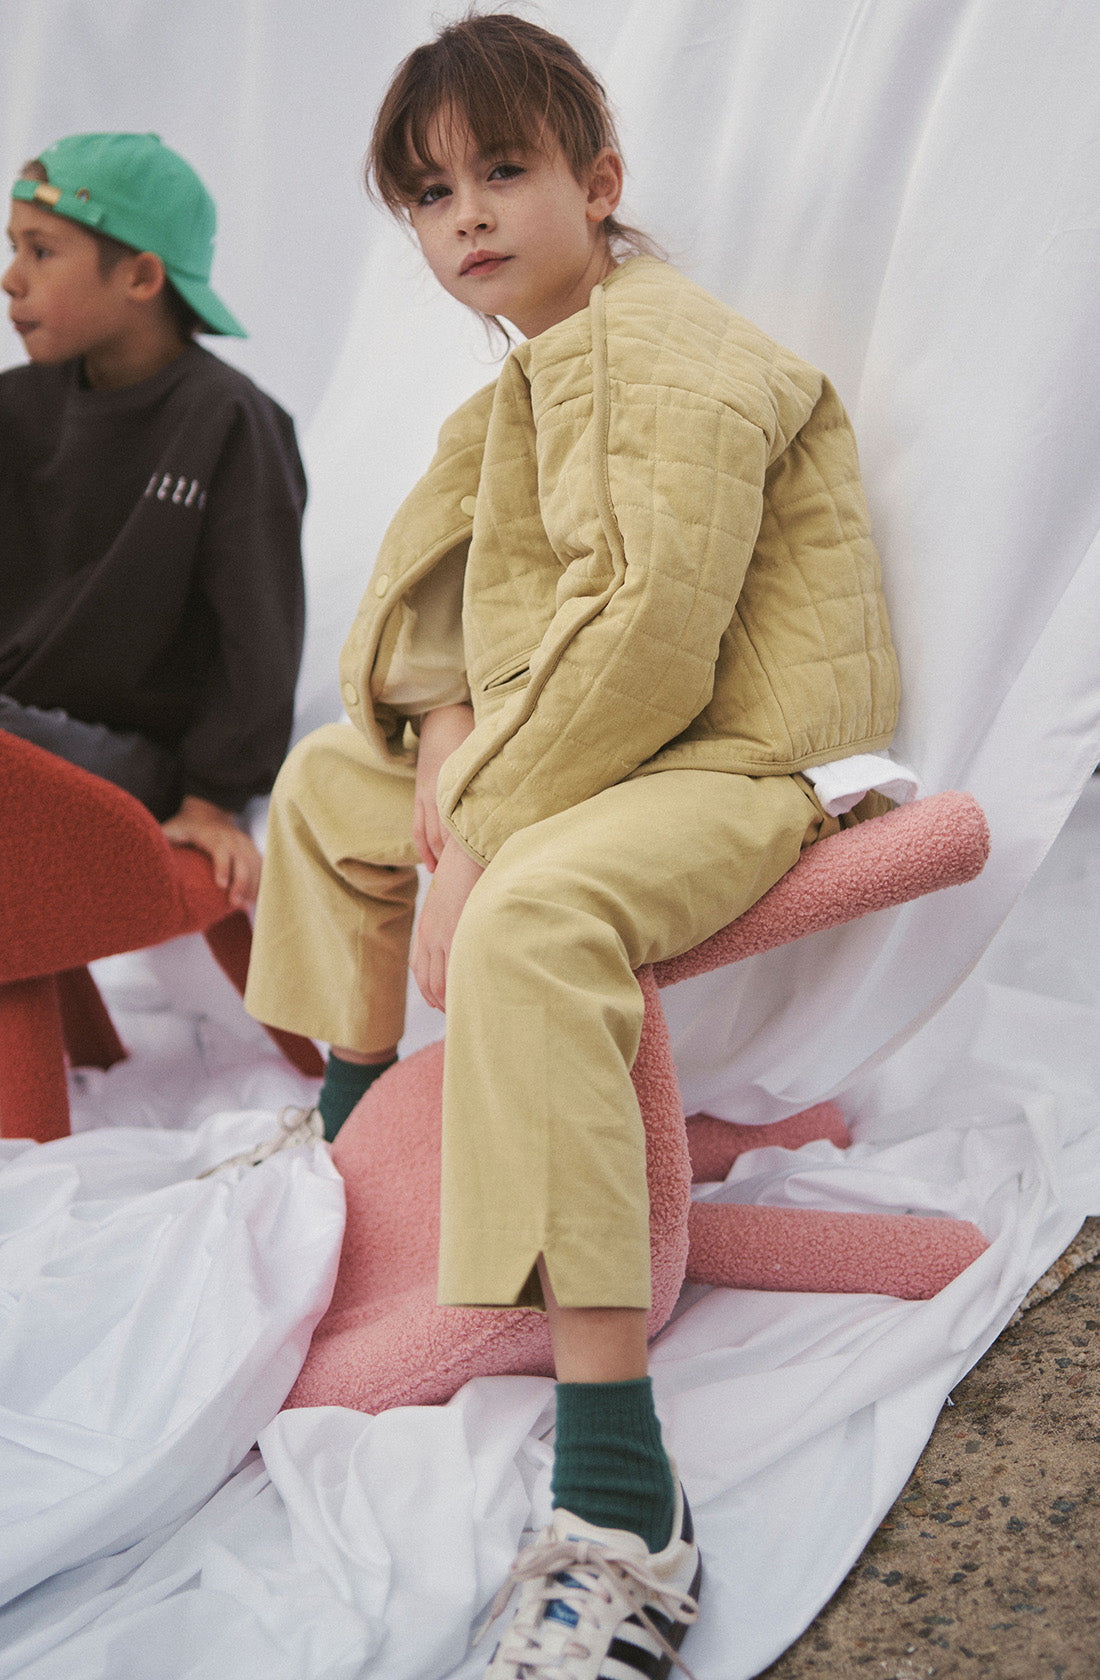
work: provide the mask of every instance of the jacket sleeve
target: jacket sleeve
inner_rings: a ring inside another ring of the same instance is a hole
[[[759,529],[769,445],[762,427],[725,402],[689,389],[611,379],[595,334],[592,415],[581,429],[551,413],[539,419],[537,438],[540,500],[546,533],[562,565],[556,613],[531,656],[527,681],[448,761],[441,779],[440,806],[448,826],[472,854],[488,860],[512,831],[567,808],[628,777],[694,720],[710,700],[721,639],[732,617]]]
[[[181,743],[184,790],[231,810],[240,810],[251,797],[269,791],[288,747],[304,628],[304,590],[300,536],[307,486],[290,418],[273,403],[242,407],[229,431],[208,494],[197,567],[198,588],[212,627],[213,652],[196,711]]]

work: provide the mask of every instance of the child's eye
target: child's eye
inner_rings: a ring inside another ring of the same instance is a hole
[[[449,189],[441,183],[434,183],[424,189],[416,201],[418,206],[425,207],[437,203],[448,194]]]
[[[524,173],[523,166],[512,163],[497,163],[489,173],[489,179],[512,179]]]

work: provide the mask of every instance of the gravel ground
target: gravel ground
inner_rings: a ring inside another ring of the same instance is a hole
[[[1009,1327],[953,1393],[908,1484],[837,1593],[800,1639],[759,1680],[836,1680],[853,1675],[875,1680],[946,1680],[1100,1680],[1100,1307],[1100,1263],[1086,1265]],[[1088,1220],[1081,1238],[1100,1239],[1100,1219]]]

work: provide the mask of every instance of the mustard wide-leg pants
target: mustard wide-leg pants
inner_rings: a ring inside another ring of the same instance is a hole
[[[560,1305],[645,1308],[650,1303],[648,1216],[643,1127],[630,1075],[641,1032],[643,1001],[633,970],[696,945],[756,901],[796,860],[802,847],[836,828],[801,779],[673,770],[637,778],[514,834],[497,853],[466,903],[448,964],[439,1299],[448,1304],[503,1306],[538,1300],[535,1261],[543,1254]],[[415,883],[411,838],[412,784],[368,765],[354,729],[337,724],[308,737],[293,753],[276,785],[246,1003],[259,1019],[367,1052],[393,1043],[401,1016]]]
[[[381,1052],[397,1044],[404,1030],[409,951],[417,889],[417,852],[413,841],[414,775],[380,770],[369,756],[364,736],[349,723],[324,726],[298,743],[282,766],[272,794],[245,1003],[257,1020],[364,1053]]]

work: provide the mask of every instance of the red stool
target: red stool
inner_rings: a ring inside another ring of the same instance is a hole
[[[940,1217],[843,1213],[690,1202],[691,1179],[721,1179],[741,1150],[777,1143],[791,1147],[824,1136],[843,1146],[849,1139],[840,1110],[827,1103],[769,1127],[741,1127],[700,1115],[685,1123],[658,987],[978,875],[988,853],[989,833],[982,812],[969,795],[944,792],[819,841],[751,910],[693,951],[639,972],[646,1008],[634,1079],[646,1129],[653,1286],[650,1335],[665,1324],[685,1280],[756,1289],[883,1293],[916,1300],[932,1296],[983,1252],[987,1241],[969,1222]],[[293,1406],[337,1404],[372,1412],[399,1405],[442,1402],[475,1374],[550,1374],[552,1366],[545,1315],[526,1309],[487,1311],[436,1306],[442,1045],[436,1044],[397,1064],[375,1083],[339,1133],[333,1152],[347,1191],[347,1223],[335,1290],[288,1403]]]
[[[139,949],[186,934],[203,932],[215,959],[239,992],[243,992],[251,944],[251,925],[245,911],[233,909],[214,881],[208,857],[194,849],[169,845],[153,816],[129,794],[21,739],[0,731],[0,1136],[48,1141],[70,1133],[65,1051],[72,1065],[108,1067],[127,1055],[86,964],[102,957]],[[320,1077],[324,1065],[315,1044],[301,1036],[271,1029],[270,1034],[291,1063],[306,1075]]]

